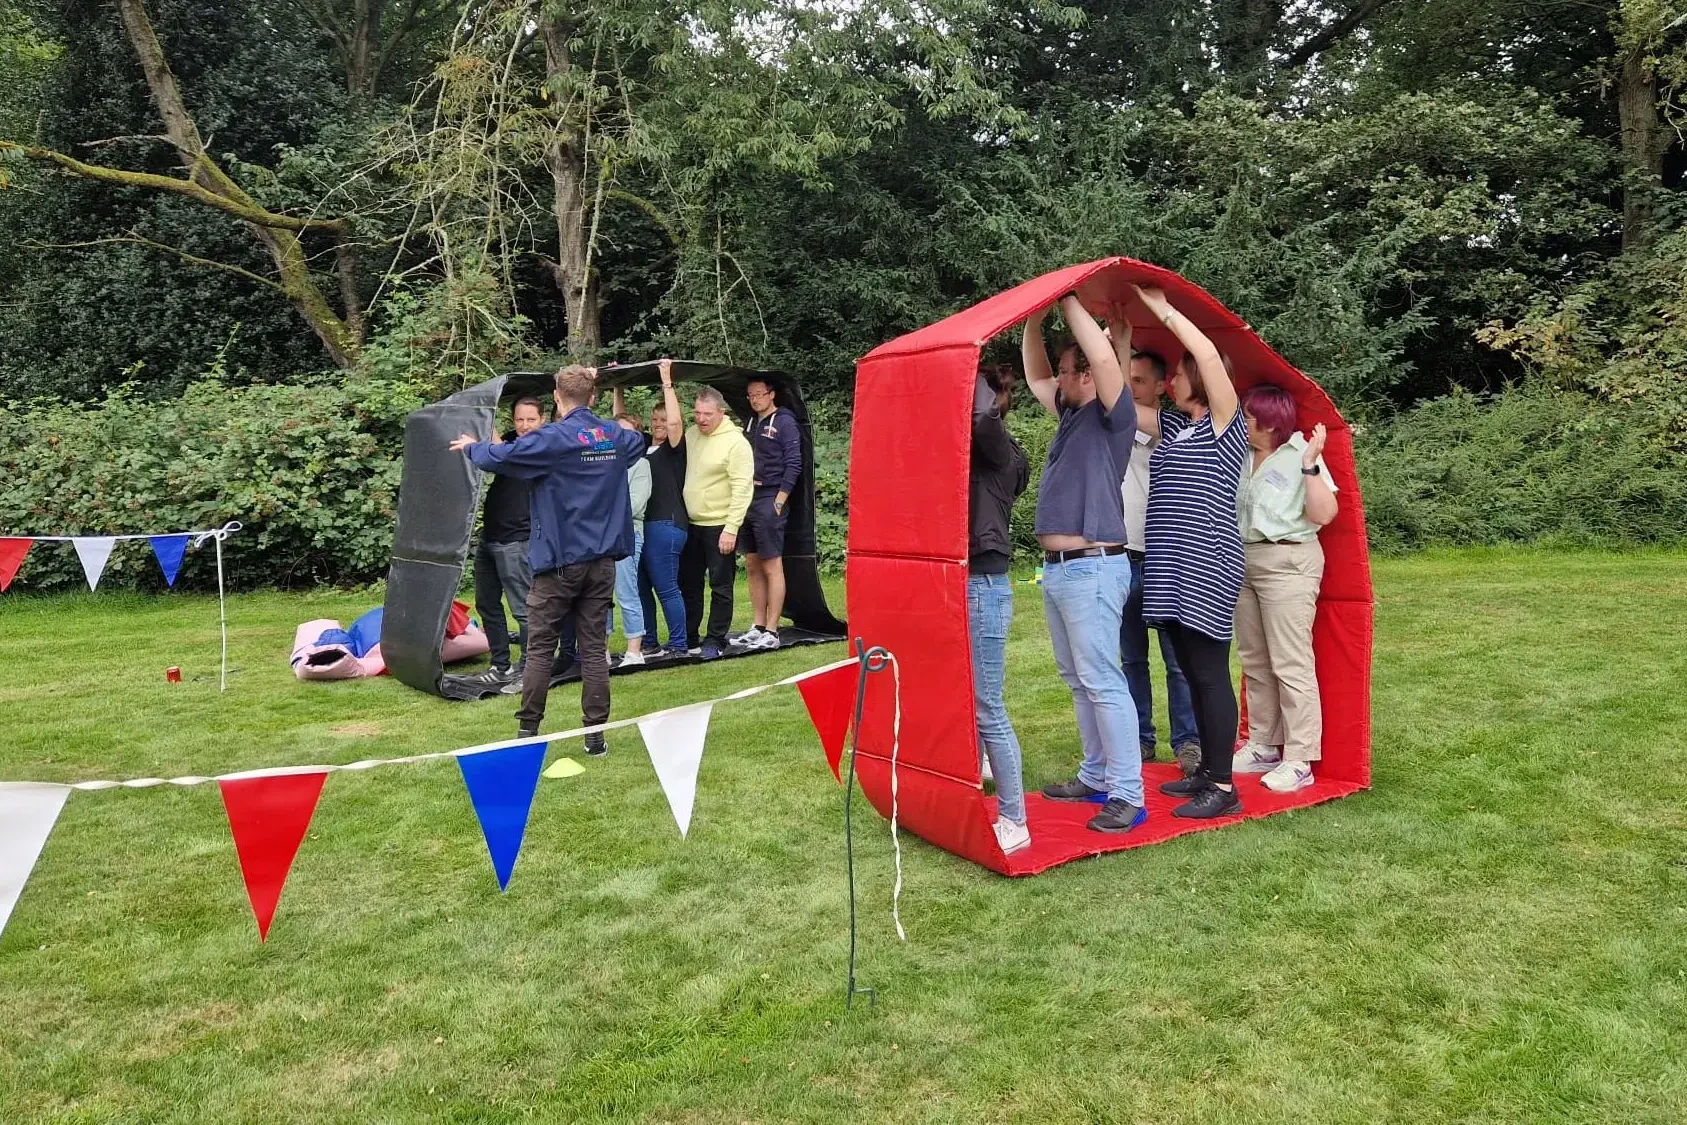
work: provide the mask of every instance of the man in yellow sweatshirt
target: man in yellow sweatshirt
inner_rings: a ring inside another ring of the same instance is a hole
[[[725,401],[717,390],[707,386],[697,393],[693,406],[694,424],[685,431],[683,440],[686,462],[684,497],[691,528],[680,566],[680,588],[685,605],[689,648],[707,660],[718,658],[726,647],[733,616],[737,534],[749,508],[753,489],[753,451],[742,431],[726,421]],[[711,594],[706,631],[699,629],[703,622],[703,589],[706,573]]]

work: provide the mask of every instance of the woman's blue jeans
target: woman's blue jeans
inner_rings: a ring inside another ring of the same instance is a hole
[[[685,608],[679,585],[680,557],[687,540],[687,531],[668,520],[645,522],[643,559],[638,576],[639,597],[643,610],[645,651],[655,651],[659,644],[657,636],[657,602],[667,623],[670,651],[685,652],[687,629]]]
[[[967,602],[975,700],[975,714],[978,736],[991,765],[1001,816],[1018,824],[1025,824],[1025,815],[1021,748],[1006,711],[1003,695],[1005,679],[1005,651],[1013,615],[1012,581],[1008,575],[973,574],[969,577]]]

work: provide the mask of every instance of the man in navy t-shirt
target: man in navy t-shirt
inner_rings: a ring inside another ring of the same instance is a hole
[[[1058,669],[1073,696],[1084,756],[1076,778],[1043,788],[1046,797],[1070,801],[1105,799],[1103,809],[1087,822],[1090,830],[1125,833],[1145,819],[1136,710],[1120,660],[1120,625],[1131,582],[1121,485],[1135,435],[1136,409],[1126,390],[1125,376],[1103,331],[1073,294],[1060,304],[1075,341],[1060,351],[1058,379],[1051,368],[1040,329],[1047,310],[1026,321],[1022,349],[1027,384],[1037,399],[1060,419],[1040,483],[1035,528],[1044,556],[1043,601]]]
[[[481,442],[466,433],[451,443],[452,451],[464,451],[479,469],[529,480],[533,489],[530,513],[530,560],[534,576],[528,604],[528,648],[524,654],[521,709],[517,712],[518,738],[536,735],[544,714],[560,629],[570,613],[576,614],[584,722],[588,727],[608,722],[610,709],[606,627],[612,602],[616,561],[633,554],[634,532],[627,473],[646,451],[643,436],[593,414],[587,407],[595,390],[595,369],[576,365],[557,372],[554,393],[559,419],[507,444]],[[586,753],[600,756],[608,750],[602,732],[586,736]]]
[[[753,495],[746,519],[741,528],[739,547],[744,553],[754,621],[750,630],[733,641],[743,647],[773,649],[780,647],[779,629],[786,589],[783,568],[783,553],[789,501],[803,467],[798,421],[789,409],[777,405],[774,386],[768,379],[751,379],[745,389],[754,415],[744,428],[754,456]]]

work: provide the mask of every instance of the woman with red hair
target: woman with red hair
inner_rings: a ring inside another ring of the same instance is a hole
[[[1314,426],[1310,441],[1298,433],[1294,399],[1281,388],[1264,383],[1240,396],[1251,457],[1243,472],[1237,496],[1238,521],[1245,557],[1244,581],[1235,612],[1236,641],[1247,693],[1250,739],[1234,756],[1233,773],[1263,775],[1262,784],[1277,792],[1291,792],[1313,785],[1312,763],[1321,757],[1321,704],[1311,636],[1325,561],[1317,533],[1337,515],[1336,489],[1320,456],[1327,436],[1323,424]]]

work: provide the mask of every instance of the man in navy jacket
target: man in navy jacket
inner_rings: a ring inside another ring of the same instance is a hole
[[[587,407],[595,392],[596,369],[575,365],[557,372],[554,396],[559,419],[507,444],[484,443],[465,433],[450,444],[453,451],[464,451],[479,469],[531,481],[530,560],[534,576],[528,602],[528,647],[524,660],[521,708],[517,711],[518,737],[535,736],[544,716],[559,633],[570,613],[576,615],[584,724],[591,727],[609,721],[610,691],[605,628],[612,602],[616,561],[632,555],[635,535],[626,473],[645,453],[644,436],[593,414]],[[598,756],[608,751],[602,732],[586,737],[586,753]]]
[[[780,646],[779,629],[786,589],[782,559],[788,514],[787,506],[803,466],[798,422],[791,411],[776,404],[774,385],[764,379],[752,379],[745,388],[754,415],[744,428],[754,455],[754,487],[750,508],[740,533],[740,547],[745,553],[747,574],[754,618],[752,628],[734,640],[743,647],[776,649]]]

